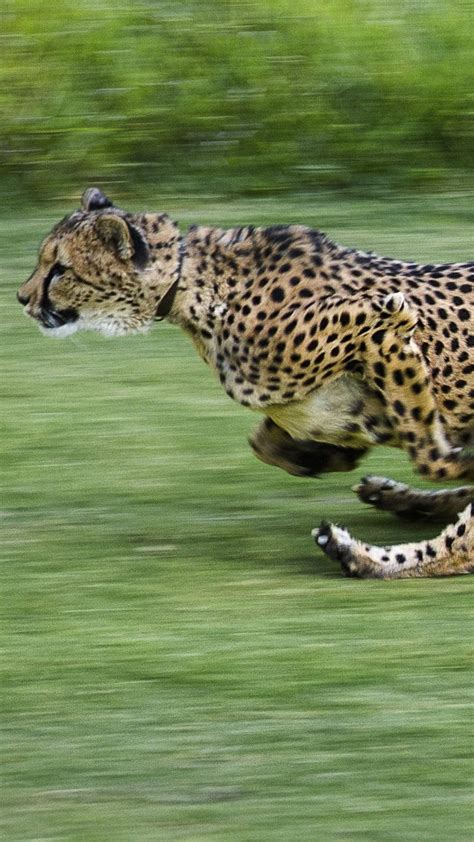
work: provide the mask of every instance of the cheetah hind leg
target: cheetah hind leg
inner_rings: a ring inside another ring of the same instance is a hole
[[[392,512],[401,518],[412,519],[417,519],[421,518],[447,520],[454,517],[470,503],[474,503],[474,486],[465,486],[451,489],[433,490],[424,490],[412,488],[406,484],[382,477],[370,475],[364,478],[352,489],[359,497],[362,502],[369,504],[380,510]]]
[[[437,537],[431,540],[385,547],[365,544],[353,538],[346,529],[324,522],[312,534],[317,544],[330,558],[339,562],[345,575],[358,578],[373,578],[388,579],[418,577],[435,577],[470,573],[474,572],[474,528],[473,507],[470,503],[459,516],[456,522],[450,525]]]
[[[364,449],[340,447],[332,444],[308,440],[293,439],[290,435],[269,418],[265,418],[250,437],[249,442],[257,458],[269,465],[277,466],[294,476],[305,477],[317,477],[322,473],[353,470],[367,451]]]

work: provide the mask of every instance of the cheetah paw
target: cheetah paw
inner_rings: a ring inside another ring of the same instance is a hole
[[[401,515],[410,516],[410,504],[406,501],[407,494],[410,490],[408,485],[383,477],[373,475],[369,475],[362,478],[352,489],[358,496],[361,501],[383,511],[390,511]]]
[[[354,539],[346,528],[323,521],[319,528],[314,529],[311,534],[317,544],[329,558],[340,563],[344,575],[356,578],[384,578],[384,565],[368,555],[370,549]]]
[[[369,545],[355,539],[345,528],[323,521],[318,529],[313,530],[312,535],[319,547],[332,559],[340,563],[344,574],[348,576],[360,578],[395,579],[418,577],[460,575],[474,572],[474,531],[473,505],[469,503],[452,524],[451,522],[437,537],[419,542],[387,546]]]
[[[410,487],[402,483],[382,477],[370,475],[361,479],[352,489],[363,503],[371,505],[377,509],[391,512],[400,518],[409,519],[432,519],[444,521],[458,514],[469,503],[474,501],[474,487],[466,485],[452,489],[432,490],[424,490]]]

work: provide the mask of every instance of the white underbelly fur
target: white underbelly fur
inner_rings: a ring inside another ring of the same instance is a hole
[[[355,421],[360,421],[360,415],[354,415],[354,406],[363,399],[365,412],[379,418],[383,413],[383,406],[376,396],[367,389],[362,382],[348,375],[344,375],[311,393],[309,397],[302,401],[268,407],[265,412],[276,424],[288,432],[295,439],[322,441],[334,444],[349,443],[353,446],[367,447],[376,443],[376,437],[363,428],[358,431],[348,430],[348,426]]]

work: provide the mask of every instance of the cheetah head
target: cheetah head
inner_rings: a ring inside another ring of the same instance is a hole
[[[118,336],[147,330],[160,312],[160,305],[168,299],[179,275],[181,237],[177,225],[164,214],[130,214],[118,209],[98,188],[90,188],[83,195],[81,208],[57,224],[41,245],[37,267],[18,292],[18,298],[28,316],[36,321],[42,332],[50,336],[65,337],[79,330],[95,330],[107,336]]]

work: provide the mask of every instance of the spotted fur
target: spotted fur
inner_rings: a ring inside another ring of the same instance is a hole
[[[351,470],[372,445],[383,444],[404,449],[420,473],[435,480],[474,478],[474,461],[465,450],[474,434],[473,345],[473,263],[423,265],[384,258],[336,245],[319,232],[300,225],[229,229],[192,227],[184,237],[166,214],[147,213],[129,214],[117,208],[95,187],[85,192],[81,209],[57,224],[41,246],[38,267],[19,291],[19,300],[47,335],[66,336],[79,329],[93,329],[110,336],[148,330],[157,317],[165,317],[191,335],[200,356],[212,367],[230,398],[266,416],[250,441],[259,459],[305,477],[333,470]],[[325,532],[319,533],[319,545],[325,549],[338,541],[324,541]],[[434,573],[437,563],[430,555],[426,575]],[[419,547],[399,554],[410,559]]]

